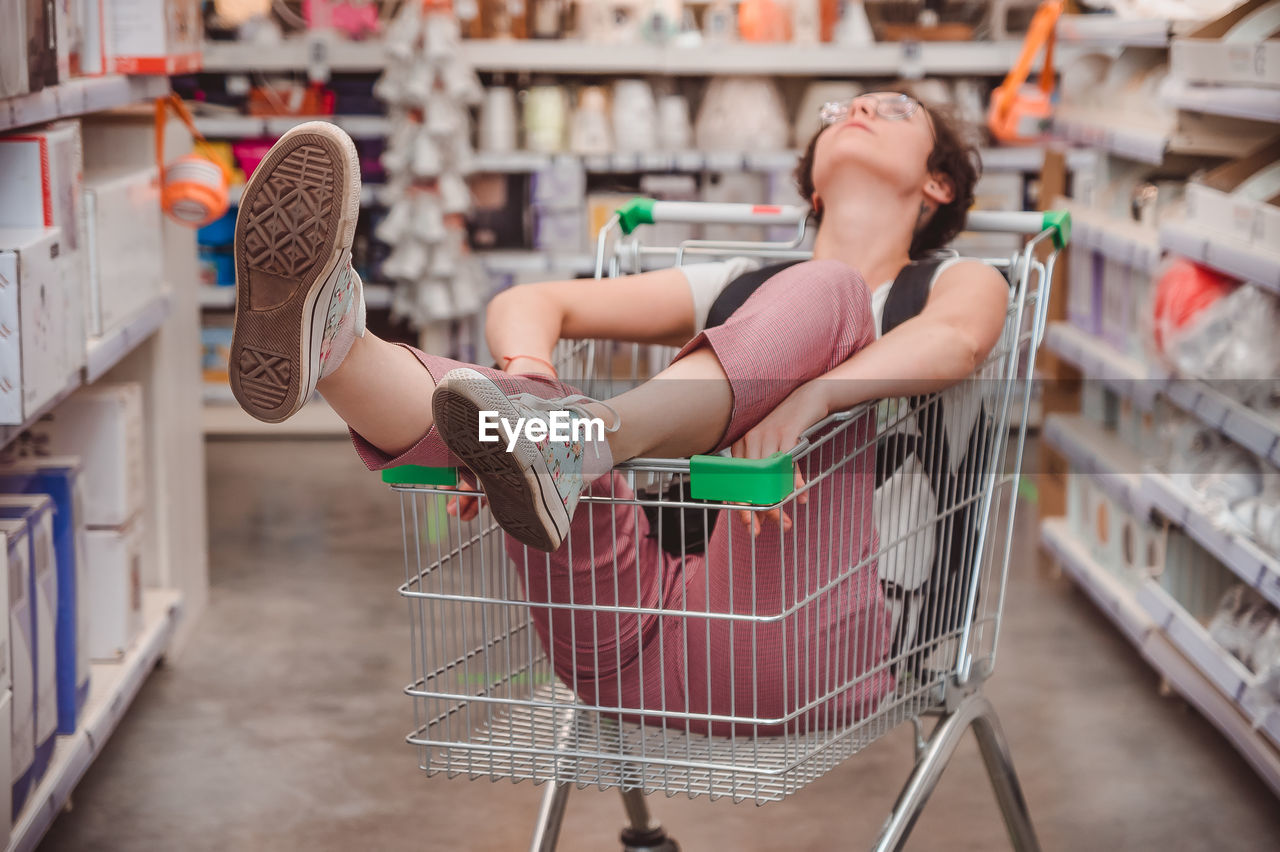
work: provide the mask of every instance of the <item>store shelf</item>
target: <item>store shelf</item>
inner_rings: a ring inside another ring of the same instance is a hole
[[[168,77],[163,76],[111,76],[76,79],[30,94],[0,100],[0,132],[54,120],[113,108],[163,95],[169,91]]]
[[[1045,344],[1051,351],[1077,368],[1088,378],[1101,381],[1114,391],[1148,409],[1152,407],[1162,384],[1160,376],[1141,362],[1118,351],[1105,341],[1064,321],[1050,323],[1046,331]]]
[[[1164,396],[1177,406],[1239,445],[1280,467],[1280,421],[1270,420],[1259,413],[1230,398],[1205,381],[1175,378],[1167,381],[1163,389]]]
[[[278,137],[297,125],[310,121],[324,121],[337,125],[356,138],[374,138],[388,136],[392,124],[388,117],[379,115],[269,116],[228,115],[199,115],[194,118],[197,129],[206,137],[223,139],[236,138]]]
[[[1219,525],[1200,496],[1181,487],[1168,474],[1148,473],[1141,478],[1141,489],[1138,500],[1180,527],[1193,539],[1242,580],[1274,605],[1280,608],[1280,557],[1266,552],[1248,537]]]
[[[1139,600],[1139,593],[1096,562],[1081,543],[1074,539],[1064,519],[1050,518],[1041,522],[1041,542],[1064,569],[1120,629],[1152,667],[1227,738],[1276,794],[1280,796],[1280,754],[1275,747],[1280,741],[1280,711],[1273,710],[1268,713],[1250,713],[1236,700],[1224,694],[1152,617]],[[1185,642],[1189,638],[1186,632],[1174,633]]]
[[[1070,461],[1072,473],[1090,476],[1104,492],[1127,512],[1137,516],[1144,516],[1149,513],[1149,503],[1145,502],[1142,495],[1143,463],[1138,454],[1113,435],[1081,415],[1050,414],[1044,421],[1043,438],[1046,443],[1063,454]]]
[[[1164,248],[1215,268],[1227,274],[1250,281],[1280,295],[1280,251],[1265,251],[1257,246],[1207,232],[1203,229],[1183,222],[1161,224],[1159,231],[1160,243]]]
[[[482,72],[504,71],[533,73],[679,75],[699,76],[734,74],[757,75],[764,69],[777,76],[844,75],[894,76],[931,75],[974,75],[1003,76],[1018,57],[1022,42],[885,42],[862,46],[831,44],[705,44],[695,47],[662,46],[645,43],[623,44],[592,43],[569,40],[465,40],[460,53],[466,62]],[[322,66],[332,72],[378,71],[386,65],[386,54],[380,42],[333,42],[317,47],[315,40],[295,39],[268,46],[233,42],[205,42],[203,72],[280,72]]]
[[[1057,40],[1061,43],[1086,45],[1092,47],[1165,47],[1169,44],[1173,27],[1170,21],[1161,19],[1126,19],[1113,14],[1070,14],[1061,16],[1056,27]]]
[[[595,270],[595,256],[587,254],[565,254],[535,250],[497,249],[476,251],[475,254],[490,272],[511,274],[532,273],[589,274]]]
[[[203,429],[205,437],[263,437],[286,438],[308,437],[312,438],[345,437],[349,434],[346,425],[323,399],[313,399],[285,422],[277,424],[265,423],[255,419],[241,409],[235,402],[228,386],[206,386],[204,394]]]
[[[1163,92],[1166,102],[1183,110],[1268,122],[1280,122],[1280,90],[1274,89],[1204,85],[1195,85],[1179,81],[1179,83],[1169,87]]]
[[[1162,253],[1157,229],[1134,221],[1110,215],[1101,211],[1062,199],[1054,206],[1062,206],[1070,211],[1072,218],[1072,243],[1100,252],[1103,256],[1127,267],[1153,274],[1159,264]]]
[[[86,364],[84,370],[84,383],[89,384],[94,383],[134,349],[158,330],[171,312],[171,299],[169,293],[165,292],[155,298],[119,327],[98,338],[89,338],[86,349]]]
[[[361,189],[360,205],[365,208],[382,205],[382,195],[385,190],[384,184],[362,184]],[[229,188],[228,195],[230,206],[238,207],[244,191],[244,184],[238,184]]]
[[[167,650],[182,609],[181,593],[171,590],[145,590],[143,598],[144,628],[135,645],[121,661],[112,663],[92,663],[89,695],[82,713],[80,729],[72,736],[58,737],[47,774],[34,791],[22,812],[16,815],[8,849],[12,852],[28,852],[38,845],[55,818],[69,802],[74,788],[102,749],[153,668]]]
[[[1057,136],[1070,142],[1104,150],[1112,154],[1138,161],[1157,165],[1162,163],[1170,142],[1170,131],[1166,129],[1119,123],[1116,119],[1104,116],[1094,110],[1073,110],[1061,106],[1053,121],[1054,132]]]
[[[235,286],[218,286],[200,285],[199,290],[199,302],[202,309],[233,309],[235,304]],[[392,285],[371,283],[364,283],[363,286],[367,308],[373,310],[389,309],[392,302]]]
[[[1057,560],[1065,572],[1069,574],[1095,603],[1135,645],[1140,647],[1155,625],[1146,611],[1137,602],[1133,591],[1118,578],[1093,560],[1086,547],[1071,533],[1066,520],[1061,518],[1047,518],[1041,522],[1041,543]]]

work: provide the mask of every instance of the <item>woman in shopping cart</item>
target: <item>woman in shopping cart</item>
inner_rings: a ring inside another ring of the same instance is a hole
[[[587,702],[632,709],[684,707],[695,718],[794,718],[797,707],[864,716],[894,683],[887,666],[888,617],[873,558],[878,545],[871,515],[875,449],[859,453],[806,489],[807,504],[825,507],[819,519],[800,509],[716,523],[702,555],[681,557],[664,552],[641,511],[580,498],[629,496],[613,465],[637,457],[683,457],[731,449],[734,457],[761,458],[793,446],[803,431],[830,414],[869,400],[941,390],[969,376],[995,346],[1004,324],[1010,291],[1001,273],[977,261],[952,260],[937,267],[922,311],[881,338],[877,329],[888,287],[911,261],[947,244],[962,228],[978,175],[976,152],[949,118],[905,94],[876,92],[824,107],[823,122],[797,167],[797,181],[818,225],[812,258],[758,280],[745,258],[661,270],[606,280],[574,280],[519,286],[498,294],[487,310],[487,338],[502,370],[470,365],[381,340],[366,330],[361,282],[349,263],[359,204],[359,163],[352,141],[334,125],[316,122],[297,127],[280,139],[245,188],[237,228],[237,314],[231,357],[232,388],[246,412],[268,422],[284,421],[317,389],[351,428],[358,453],[371,469],[407,464],[442,466],[461,461],[481,486],[532,602],[580,606],[534,609],[534,621],[559,676]],[[590,400],[557,379],[551,358],[558,340],[590,338],[683,346],[669,366],[652,379],[609,400]],[[687,617],[663,627],[664,616],[599,608],[630,607],[688,612],[784,612],[817,586],[830,592],[796,636],[714,619],[693,630]],[[603,423],[560,440],[547,436],[552,418]],[[485,411],[507,424],[497,441],[480,440]],[[868,416],[853,427],[872,448],[875,425]],[[451,511],[471,518],[479,507],[464,497]],[[836,693],[823,683],[857,683]]]

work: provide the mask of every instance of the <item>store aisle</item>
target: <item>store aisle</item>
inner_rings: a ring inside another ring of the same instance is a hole
[[[341,442],[216,442],[208,445],[212,600],[182,660],[154,674],[74,795],[74,809],[58,819],[43,848],[54,850],[236,850],[523,850],[542,788],[422,777],[402,737],[411,725],[411,704],[400,693],[409,671],[406,612],[395,590],[403,571],[398,502]],[[1175,699],[1159,697],[1155,674],[1066,579],[1043,576],[1035,567],[1032,513],[1023,513],[997,674],[988,691],[1002,716],[1045,850],[1260,850],[1273,848],[1280,833],[1280,808],[1239,756],[1204,719]],[[687,850],[815,850],[867,848],[909,769],[910,729],[901,729],[794,798],[764,807],[654,798],[651,805]],[[998,850],[1008,846],[976,749],[970,742],[949,768],[911,838],[913,850]],[[612,850],[622,817],[616,795],[589,790],[572,794],[562,850]]]

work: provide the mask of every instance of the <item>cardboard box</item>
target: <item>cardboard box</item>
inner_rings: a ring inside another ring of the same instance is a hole
[[[71,735],[77,730],[80,713],[88,697],[90,677],[89,650],[89,602],[97,599],[88,595],[87,564],[80,460],[76,457],[56,456],[37,459],[24,459],[0,465],[0,493],[39,494],[48,496],[53,502],[53,531],[57,578],[55,643],[56,665],[58,734]]]
[[[26,523],[22,520],[0,519],[0,533],[4,534],[8,601],[10,681],[12,694],[10,740],[11,810],[15,814],[20,811],[34,785],[32,780],[35,746],[35,665],[34,658],[35,640],[30,591],[30,542]]]
[[[1189,82],[1275,87],[1280,87],[1280,37],[1274,36],[1263,39],[1223,41],[1223,37],[1248,16],[1269,4],[1272,0],[1251,0],[1193,31],[1185,37],[1173,39],[1170,50],[1170,65],[1173,76]]]
[[[1236,191],[1259,174],[1274,167],[1280,159],[1280,138],[1252,151],[1248,155],[1226,163],[1186,183],[1186,217],[1188,222],[1206,230],[1267,251],[1280,253],[1280,192],[1262,200],[1244,197]]]
[[[143,425],[143,395],[141,385],[134,383],[100,383],[78,391],[31,427],[32,445],[42,454],[78,456],[83,467],[84,518],[87,527],[118,527],[126,525],[143,509],[146,471]]]
[[[28,93],[29,89],[27,62],[27,42],[23,4],[11,2],[0,3],[0,98],[8,98]]]
[[[85,76],[99,76],[114,73],[115,63],[114,40],[114,19],[107,9],[109,0],[79,0],[79,13],[82,39],[80,52],[79,73]]]
[[[142,615],[144,538],[143,520],[140,516],[125,528],[92,530],[87,533],[89,559],[87,585],[93,605],[90,615],[89,654],[93,660],[117,661],[128,652],[142,629]]]
[[[86,266],[80,233],[82,220],[83,146],[79,121],[63,120],[38,128],[0,137],[0,226],[21,228],[60,227],[63,237],[59,263],[63,282],[56,306],[63,319],[65,375],[69,376],[84,365],[85,343],[83,312]]]
[[[100,336],[122,324],[163,291],[163,251],[162,222],[156,168],[88,174],[84,188],[84,208],[88,281],[85,318],[89,336]]]
[[[110,29],[115,72],[127,74],[170,74],[189,73],[199,70],[203,35],[200,0],[112,0],[106,8],[111,20]]]
[[[67,385],[72,375],[66,364],[65,328],[66,312],[58,309],[63,291],[62,271],[57,262],[63,246],[62,231],[57,228],[16,230],[0,228],[0,326],[6,333],[0,336],[0,425],[19,425],[31,417]]]
[[[45,495],[0,495],[0,518],[19,520],[27,525],[30,560],[28,574],[34,678],[34,759],[31,771],[31,785],[35,786],[45,774],[52,756],[58,720],[56,678],[56,638],[57,573],[53,539],[53,502]]]

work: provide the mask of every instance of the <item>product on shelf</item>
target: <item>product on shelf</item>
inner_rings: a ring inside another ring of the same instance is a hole
[[[229,383],[229,361],[233,328],[230,324],[211,324],[207,320],[201,329],[201,350],[202,378],[205,385],[226,388]]]
[[[60,308],[64,281],[58,261],[64,237],[60,228],[16,229],[0,228],[0,323],[11,332],[0,339],[0,424],[19,425],[32,417],[66,387],[74,371],[66,357],[66,322],[69,311]]]
[[[100,336],[116,328],[164,291],[162,225],[156,168],[149,168],[92,173],[86,176],[84,194],[85,220],[89,261],[88,298],[85,304],[89,334]]]
[[[94,607],[89,614],[88,654],[93,660],[116,661],[128,652],[141,630],[142,621],[143,559],[144,550],[143,519],[137,516],[130,524],[118,529],[97,529],[86,532],[88,558],[87,587]]]
[[[44,775],[50,763],[58,724],[56,670],[56,655],[57,573],[53,540],[53,505],[47,496],[39,495],[0,495],[0,518],[22,521],[26,525],[29,550],[28,573],[30,632],[34,675],[32,694],[34,705],[34,758],[30,770],[29,783],[33,788]]]
[[[695,124],[695,141],[697,148],[706,151],[779,151],[787,148],[791,128],[780,93],[773,80],[762,77],[716,77],[711,80],[699,109]]]
[[[79,60],[79,73],[86,76],[99,76],[114,73],[116,57],[115,50],[114,17],[110,12],[108,6],[114,0],[78,0],[81,37]]]
[[[126,74],[176,74],[199,70],[203,32],[200,0],[111,0],[106,5],[112,42],[111,49],[114,56],[114,71]]]
[[[554,84],[532,85],[526,93],[523,113],[525,146],[528,150],[546,153],[564,151],[568,124],[568,96],[564,87]]]
[[[478,132],[478,148],[482,151],[497,153],[511,152],[518,148],[515,93],[513,89],[503,86],[494,86],[486,89],[480,113]]]
[[[1186,218],[1188,223],[1234,240],[1251,243],[1261,250],[1280,254],[1280,139],[1264,145],[1244,156],[1197,176],[1186,185]]]
[[[1154,342],[1158,351],[1167,352],[1172,343],[1168,338],[1188,326],[1196,316],[1236,288],[1238,282],[1209,268],[1185,259],[1178,258],[1169,262],[1158,278],[1153,306]]]
[[[43,455],[75,455],[83,464],[84,520],[88,527],[120,527],[130,522],[143,509],[146,477],[142,385],[132,382],[99,382],[78,391],[30,428],[30,444],[19,440],[17,451]]]
[[[1196,83],[1280,87],[1280,42],[1275,0],[1250,0],[1173,42],[1170,49],[1171,64],[1176,75],[1181,79]]]
[[[1280,613],[1257,593],[1242,584],[1234,584],[1221,598],[1208,624],[1208,631],[1213,640],[1238,659],[1253,673],[1260,676],[1260,683],[1272,700],[1280,700],[1280,623]]]
[[[10,805],[12,814],[19,813],[34,786],[35,730],[35,650],[36,638],[33,630],[30,570],[31,566],[31,552],[30,535],[25,521],[0,519],[0,534],[4,535],[6,552],[7,604],[9,651],[6,657],[10,664],[8,670],[12,694],[10,740]]]
[[[20,2],[0,3],[0,98],[7,98],[25,94],[30,91],[27,64],[27,37],[24,16],[24,4]]]
[[[72,456],[52,456],[47,458],[17,460],[0,464],[0,494],[29,494],[46,496],[53,502],[52,523],[53,546],[56,563],[56,621],[55,644],[58,734],[68,735],[76,732],[79,715],[88,697],[90,676],[88,628],[91,602],[97,597],[88,597],[86,550],[84,535],[83,487],[80,458]]]
[[[647,81],[636,79],[625,79],[614,82],[611,114],[614,146],[616,150],[630,152],[649,152],[658,149],[658,120],[656,104],[652,88]]]

